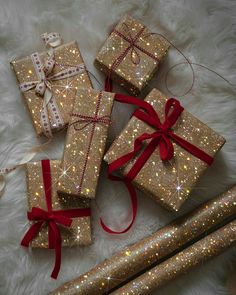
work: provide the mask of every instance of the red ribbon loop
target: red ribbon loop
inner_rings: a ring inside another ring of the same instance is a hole
[[[134,97],[128,96],[121,94],[115,94],[115,100],[116,100],[122,103],[126,103],[135,105],[139,107],[134,113],[133,116],[153,127],[156,131],[149,133],[144,133],[135,139],[134,143],[133,150],[110,163],[108,167],[108,177],[112,180],[116,180],[123,181],[127,187],[129,191],[132,203],[132,219],[127,228],[121,231],[114,231],[105,226],[104,222],[101,219],[101,224],[104,230],[110,233],[117,234],[128,232],[135,220],[137,211],[137,198],[135,190],[131,182],[136,176],[157,147],[159,147],[160,158],[164,161],[168,161],[172,159],[174,155],[173,141],[187,151],[209,165],[213,163],[213,158],[202,150],[175,134],[171,129],[174,126],[181,115],[184,109],[178,100],[174,98],[168,99],[165,105],[165,118],[163,124],[161,121],[155,109],[147,102]],[[132,159],[137,156],[137,158],[127,175],[123,178],[113,175],[113,173],[122,167]],[[145,148],[143,149],[143,142],[147,142]]]
[[[57,215],[53,212],[49,212],[42,209],[38,207],[33,207],[31,212],[28,212],[27,215],[29,220],[32,221],[37,221],[50,222],[54,222],[60,224],[64,226],[70,227],[72,222],[72,219],[68,217],[61,215]]]
[[[52,210],[52,202],[51,187],[52,183],[51,179],[50,162],[49,160],[41,160],[42,168],[44,187],[46,202],[48,211],[42,209],[38,207],[33,207],[31,211],[27,213],[28,219],[34,222],[26,233],[24,237],[21,242],[21,246],[29,247],[30,242],[37,236],[41,229],[45,223],[48,227],[48,245],[49,249],[55,249],[55,263],[54,268],[51,275],[52,278],[56,279],[60,270],[61,260],[61,235],[60,230],[58,224],[66,227],[70,227],[72,223],[72,218],[90,216],[91,214],[90,208],[84,208],[64,210]]]
[[[156,148],[158,145],[159,147],[160,156],[163,161],[167,161],[171,159],[174,154],[174,150],[173,145],[171,139],[171,128],[174,126],[181,114],[184,109],[181,105],[179,101],[173,98],[167,100],[165,107],[165,119],[162,124],[158,115],[152,107],[151,113],[150,110],[145,108],[145,111],[139,108],[133,115],[142,121],[148,124],[156,129],[156,132],[149,134],[144,139],[143,135],[138,138],[138,141],[144,141],[151,138],[156,140],[150,142],[149,144]],[[135,154],[140,150],[142,146],[138,144],[139,148],[135,152]],[[148,154],[150,156],[152,152]],[[138,146],[136,143],[134,145]]]
[[[77,119],[70,124],[71,125],[73,125],[75,130],[77,131],[81,131],[82,130],[88,126],[93,123],[101,123],[107,125],[109,125],[111,121],[110,116],[106,115],[100,117],[98,116],[87,116],[75,113],[73,113],[72,112],[71,117],[75,117],[79,119]],[[79,127],[80,123],[83,126]]]

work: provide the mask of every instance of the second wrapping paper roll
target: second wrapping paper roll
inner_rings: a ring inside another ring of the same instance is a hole
[[[123,282],[140,272],[148,268],[153,264],[164,258],[206,231],[219,224],[229,217],[236,214],[236,186],[225,193],[201,206],[197,209],[183,217],[176,220],[146,238],[135,244],[126,248],[109,259],[101,263],[83,275],[73,280],[66,283],[50,294],[53,295],[97,295],[106,293],[118,286]]]
[[[195,243],[189,247],[167,260],[141,275],[121,288],[109,294],[114,295],[145,295],[149,294],[154,290],[166,284],[180,275],[187,273],[187,271],[220,254],[236,243],[236,218],[235,220]]]

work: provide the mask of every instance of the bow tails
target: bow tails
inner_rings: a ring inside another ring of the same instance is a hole
[[[121,94],[116,94],[114,99],[122,103],[128,103],[140,107],[134,112],[133,116],[150,126],[155,130],[153,132],[140,134],[134,141],[133,150],[115,160],[108,165],[108,176],[110,180],[123,181],[129,192],[132,204],[132,217],[131,222],[123,231],[114,231],[107,227],[101,219],[101,224],[104,230],[110,233],[118,234],[127,232],[131,227],[135,219],[137,211],[137,197],[135,189],[133,186],[132,182],[138,174],[153,153],[159,148],[159,154],[162,161],[168,161],[172,159],[174,155],[174,149],[173,142],[181,147],[188,152],[209,165],[213,163],[213,158],[202,150],[174,133],[172,129],[180,117],[184,109],[178,100],[174,98],[168,99],[165,104],[164,117],[163,124],[153,106],[147,102],[134,97],[128,96]],[[115,176],[114,173],[129,163],[132,159],[134,162],[128,173],[123,177]]]
[[[51,275],[52,278],[56,279],[60,270],[61,260],[61,251],[62,241],[60,229],[60,226],[70,227],[72,223],[72,218],[84,217],[92,215],[90,208],[84,208],[61,210],[53,210],[52,205],[52,192],[51,187],[52,183],[51,179],[50,160],[42,160],[41,162],[44,188],[47,210],[45,210],[39,207],[33,207],[31,211],[27,213],[28,220],[32,222],[30,227],[24,236],[21,242],[21,246],[29,247],[30,243],[33,239],[37,237],[43,226],[48,226],[48,249],[55,249],[55,261],[54,268]]]

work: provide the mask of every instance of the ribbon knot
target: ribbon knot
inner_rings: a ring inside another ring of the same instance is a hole
[[[111,32],[119,36],[129,44],[127,48],[123,51],[121,55],[117,58],[112,66],[113,69],[119,65],[128,53],[130,51],[131,60],[133,64],[138,65],[140,62],[141,58],[140,57],[140,53],[138,52],[142,52],[150,57],[159,63],[159,59],[154,55],[146,50],[138,44],[142,35],[145,39],[145,37],[150,36],[148,34],[144,35],[145,27],[142,27],[134,37],[130,30],[130,29],[126,23],[121,24],[124,28],[124,33],[121,32],[115,29]]]
[[[131,33],[129,26],[125,23],[121,23],[124,28],[123,32],[116,29],[112,30],[112,32],[128,43],[127,47],[122,51],[120,55],[116,58],[112,64],[107,77],[106,76],[105,85],[105,90],[109,92],[113,91],[112,90],[112,84],[111,77],[112,71],[117,69],[118,67],[130,52],[130,58],[132,63],[136,66],[140,64],[141,58],[140,52],[141,52],[148,56],[152,59],[157,63],[159,62],[159,58],[138,44],[140,42],[141,38],[145,38],[150,36],[153,34],[148,33],[144,33],[146,28],[146,27],[143,26],[133,37],[133,33]]]
[[[47,218],[47,221],[55,221],[55,215],[51,214],[49,214]]]
[[[153,151],[153,149],[159,146],[159,150],[160,156],[163,161],[168,161],[173,157],[174,153],[174,149],[172,141],[174,134],[171,129],[176,123],[184,109],[181,105],[179,101],[173,98],[167,100],[165,107],[165,118],[163,124],[161,121],[156,111],[149,105],[147,110],[143,109],[139,109],[134,112],[134,116],[156,129],[156,131],[150,134],[144,133],[140,137],[136,139],[134,146],[135,146],[135,154],[140,150],[143,142],[149,140],[151,140],[149,144],[151,146],[148,150],[148,156],[150,156]]]
[[[61,128],[64,124],[64,122],[59,109],[52,90],[52,82],[60,80],[69,78],[82,73],[85,71],[85,65],[81,64],[73,66],[69,66],[63,69],[57,73],[53,73],[54,68],[56,64],[54,48],[60,45],[62,41],[60,35],[57,33],[46,33],[41,36],[46,45],[49,49],[47,52],[47,57],[43,64],[40,56],[38,52],[31,54],[31,58],[38,80],[36,81],[25,82],[20,84],[20,89],[23,93],[34,89],[35,93],[43,98],[40,117],[41,121],[41,125],[44,133],[48,138],[52,137],[52,133],[51,126],[57,129]],[[48,109],[52,116],[49,120]]]
[[[133,37],[129,31],[129,38],[124,39],[129,43],[129,45],[126,50],[128,51],[131,50],[130,52],[131,60],[133,64],[138,65],[140,62],[140,56],[137,50],[137,48],[136,43],[138,42],[138,38],[137,37]]]
[[[155,131],[159,134],[168,135],[169,131],[171,131],[171,126],[170,126],[165,122],[162,124],[159,123],[153,124],[153,127],[157,130]]]
[[[51,89],[51,85],[50,81],[46,78],[42,80],[36,84],[35,89],[35,93],[40,96],[43,97],[44,97],[44,95],[47,87],[50,91]]]
[[[63,210],[52,210],[52,193],[51,189],[52,183],[51,179],[50,162],[49,160],[41,160],[42,167],[44,187],[46,202],[48,211],[38,207],[33,207],[31,211],[27,213],[28,220],[34,222],[26,233],[21,243],[22,246],[28,247],[30,243],[38,234],[43,226],[46,225],[48,228],[48,245],[49,249],[55,249],[55,263],[54,268],[51,275],[52,278],[56,279],[58,275],[60,269],[61,259],[61,235],[59,225],[70,227],[72,223],[72,218],[90,216],[91,213],[89,208],[83,208]]]
[[[109,125],[111,121],[110,116],[106,115],[102,116],[96,116],[98,115],[92,116],[87,116],[75,113],[73,113],[72,112],[71,117],[72,117],[78,118],[73,121],[72,121],[70,125],[73,125],[75,130],[77,131],[81,131],[82,130],[91,124],[102,123],[102,124]]]
[[[159,132],[163,135],[167,135],[170,129],[168,128],[170,127],[162,126],[161,127],[158,131]]]
[[[137,211],[137,197],[135,189],[132,183],[133,180],[137,175],[153,153],[158,147],[161,160],[168,161],[172,159],[174,155],[174,149],[173,142],[181,147],[191,154],[209,165],[211,165],[213,161],[213,157],[212,157],[196,146],[174,133],[172,129],[180,118],[181,115],[184,109],[176,98],[169,98],[165,103],[164,122],[162,123],[157,113],[150,103],[139,99],[121,94],[115,94],[115,100],[119,101],[119,102],[131,104],[140,107],[134,112],[133,116],[154,128],[155,131],[151,133],[144,133],[138,136],[134,141],[133,150],[110,163],[108,167],[108,177],[112,180],[124,182],[129,192],[132,203],[133,214],[132,215],[132,219],[128,227],[121,231],[114,231],[105,225],[102,219],[100,221],[104,230],[112,234],[119,234],[127,232],[132,226],[135,220]],[[129,171],[124,178],[112,174],[127,164],[130,160],[134,160],[134,163]],[[146,142],[145,146],[142,144]]]

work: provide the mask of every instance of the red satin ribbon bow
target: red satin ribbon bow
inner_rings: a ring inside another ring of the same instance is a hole
[[[132,97],[120,94],[116,94],[114,99],[120,102],[136,105],[140,108],[134,112],[133,116],[153,127],[155,131],[151,133],[144,133],[135,139],[133,150],[129,153],[124,155],[110,163],[108,167],[108,176],[111,180],[122,181],[124,182],[129,192],[131,199],[133,212],[132,213],[132,218],[131,222],[127,228],[121,231],[114,231],[107,227],[101,219],[101,224],[104,230],[113,234],[118,234],[127,232],[131,227],[135,220],[137,209],[137,198],[135,189],[131,182],[136,176],[157,147],[159,147],[160,158],[164,161],[170,160],[174,155],[173,141],[174,142],[193,155],[209,165],[213,163],[213,158],[202,150],[175,134],[171,129],[176,123],[184,109],[181,105],[179,101],[174,98],[168,99],[165,105],[165,119],[162,124],[157,113],[151,105],[147,102],[134,97]],[[134,164],[126,176],[123,178],[113,175],[113,172],[119,169],[136,156],[138,156]],[[141,151],[146,140],[147,144],[143,151]]]
[[[48,211],[42,209],[38,207],[33,207],[31,212],[28,212],[27,215],[29,220],[34,222],[26,233],[21,243],[22,246],[29,247],[30,242],[37,236],[41,229],[45,223],[48,227],[48,243],[49,249],[55,249],[55,263],[54,268],[51,274],[52,278],[56,279],[60,270],[61,260],[61,234],[58,225],[70,227],[72,222],[72,218],[80,217],[89,216],[91,215],[90,208],[84,208],[64,210],[52,210],[51,189],[52,183],[51,179],[50,164],[50,160],[42,160],[41,162],[42,168],[44,187],[46,202]]]

